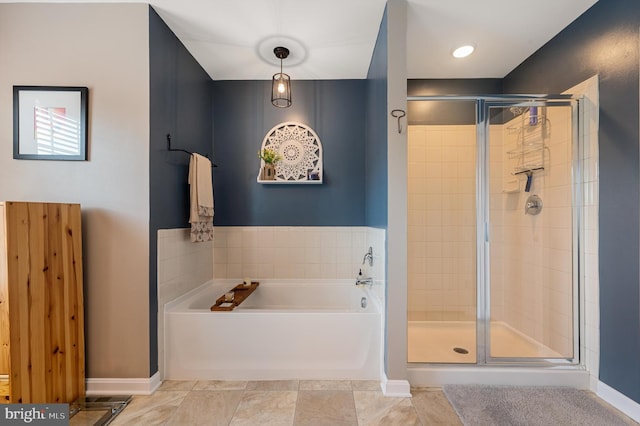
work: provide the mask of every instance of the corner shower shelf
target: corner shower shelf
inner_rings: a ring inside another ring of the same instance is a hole
[[[527,122],[526,126],[533,129],[541,127],[545,124],[546,118],[541,116],[537,122],[532,124],[533,123]],[[523,125],[519,124],[518,125],[514,125],[508,126],[506,127],[508,131],[510,134],[514,134],[518,133],[522,130],[522,126]]]
[[[214,305],[211,306],[211,311],[231,311],[239,305],[256,290],[260,283],[253,280],[249,286],[247,286],[243,283],[237,285],[229,291],[234,293],[233,301],[229,302],[225,301],[225,295],[220,296],[216,301]]]
[[[528,109],[520,114],[519,124],[507,127],[509,133],[517,135],[514,148],[506,151],[506,155],[509,160],[516,160],[511,162],[512,168],[511,174],[515,176],[524,174],[529,176],[534,172],[544,170],[545,156],[545,137],[549,123],[545,113],[538,114],[536,122],[532,123],[527,115]]]
[[[512,159],[521,157],[530,154],[535,154],[540,152],[544,150],[544,143],[542,140],[537,142],[524,145],[509,151],[507,151],[508,156]]]

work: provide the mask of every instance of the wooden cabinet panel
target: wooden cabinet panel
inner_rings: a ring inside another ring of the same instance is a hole
[[[5,202],[5,221],[8,288],[10,374],[9,378],[10,400],[15,403],[54,403],[71,402],[84,395],[84,330],[81,229],[80,206],[76,204]]]
[[[6,248],[4,209],[4,204],[0,203],[0,376],[9,376],[9,323],[8,300],[8,292]],[[3,396],[0,392],[0,397]]]

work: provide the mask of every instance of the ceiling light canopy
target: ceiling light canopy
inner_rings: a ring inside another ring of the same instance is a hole
[[[289,75],[284,73],[282,69],[282,61],[287,58],[289,54],[289,50],[284,47],[280,46],[273,49],[276,57],[280,59],[280,73],[273,74],[272,85],[272,90],[271,101],[274,106],[284,108],[291,106],[291,84]]]
[[[462,58],[466,57],[470,55],[474,52],[475,48],[475,46],[471,44],[466,44],[454,49],[452,53],[453,57],[458,58]]]

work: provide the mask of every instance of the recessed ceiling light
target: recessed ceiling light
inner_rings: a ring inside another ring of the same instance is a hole
[[[470,45],[464,45],[459,47],[454,50],[453,49],[452,55],[456,58],[463,58],[468,56],[472,54],[475,49],[475,46],[468,44]]]

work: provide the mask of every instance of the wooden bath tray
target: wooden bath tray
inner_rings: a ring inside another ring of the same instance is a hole
[[[233,288],[227,292],[234,292],[234,298],[232,302],[225,302],[225,296],[223,295],[216,300],[215,304],[210,307],[211,311],[232,311],[236,307],[241,304],[244,300],[256,290],[260,282],[252,281],[251,285],[247,287],[242,283],[237,285]],[[225,303],[232,303],[228,306],[220,306]]]

